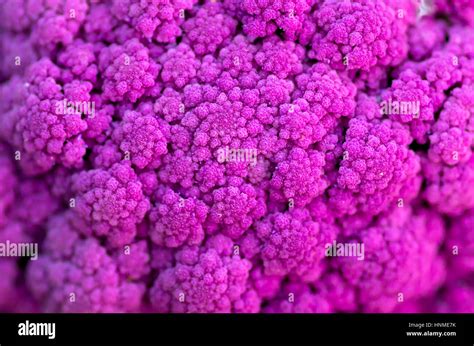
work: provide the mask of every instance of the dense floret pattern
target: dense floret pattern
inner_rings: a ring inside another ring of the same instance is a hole
[[[0,257],[0,312],[311,313],[358,312],[474,312],[474,7],[471,0],[436,0],[431,2],[411,0],[3,0],[0,6],[0,242],[33,243],[39,246],[38,258]]]
[[[445,274],[444,264],[438,254],[438,248],[444,232],[442,220],[434,214],[421,209],[418,214],[414,214],[407,208],[401,208],[395,211],[396,215],[392,215],[378,224],[349,236],[346,242],[358,242],[365,245],[364,260],[360,260],[356,257],[337,257],[336,265],[348,283],[355,288],[358,301],[363,307],[363,311],[374,312],[384,312],[391,311],[399,304],[411,298],[418,297],[434,291],[443,282]]]
[[[232,241],[224,236],[217,236],[209,239],[207,244],[203,248],[193,247],[188,247],[176,253],[175,258],[176,263],[172,268],[164,270],[157,278],[150,292],[152,305],[160,312],[231,312],[235,303],[244,293],[246,288],[245,284],[247,280],[251,266],[250,262],[234,254]]]
[[[143,194],[142,185],[132,168],[128,165],[119,163],[113,165],[109,170],[99,169],[82,172],[72,177],[72,185],[71,189],[78,204],[73,209],[77,218],[74,221],[81,230],[87,234],[94,234],[107,237],[111,246],[122,246],[133,240],[136,232],[136,225],[142,221],[150,206],[149,200]]]
[[[399,64],[406,55],[408,50],[406,36],[406,31],[408,19],[404,12],[398,12],[389,6],[387,1],[358,0],[354,1],[332,1],[323,1],[320,9],[315,14],[315,21],[317,29],[312,41],[312,48],[310,52],[310,57],[326,62],[336,69],[360,69],[367,70],[377,65],[390,66]]]

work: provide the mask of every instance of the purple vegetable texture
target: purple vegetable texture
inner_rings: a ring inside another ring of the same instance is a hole
[[[318,313],[357,312],[474,312],[474,2],[467,0],[286,0],[4,0],[0,2],[0,273],[0,312]],[[26,253],[10,252],[10,246],[25,245]]]

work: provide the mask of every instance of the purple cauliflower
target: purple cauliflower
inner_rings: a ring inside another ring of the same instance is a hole
[[[160,160],[163,155],[167,153],[167,144],[166,139],[162,133],[160,124],[154,116],[144,115],[134,111],[126,111],[122,120],[115,129],[112,135],[112,139],[118,146],[126,160],[130,160],[133,165],[140,169],[151,168],[156,168],[161,164]]]
[[[150,231],[150,237],[155,244],[159,245],[174,248],[184,245],[193,246],[199,245],[204,240],[204,233],[203,224],[206,219],[209,209],[205,203],[195,198],[189,198],[185,199],[170,189],[158,189],[156,195],[157,201],[155,207],[151,209],[150,216],[150,220],[152,224]]]
[[[458,164],[454,166],[449,166],[442,163],[435,163],[426,159],[422,159],[422,171],[425,178],[426,187],[423,193],[423,198],[438,211],[450,215],[459,215],[469,209],[474,207],[474,155],[467,162]]]
[[[453,90],[451,96],[445,103],[438,120],[432,130],[433,134],[430,137],[430,146],[428,154],[431,161],[437,163],[442,162],[448,165],[454,165],[459,163],[463,163],[469,160],[472,154],[471,148],[474,144],[474,86],[467,85],[460,88]]]
[[[150,58],[148,49],[144,46],[136,39],[132,39],[121,45],[113,45],[102,50],[99,59],[99,68],[104,77],[103,92],[104,97],[113,101],[118,101],[127,100],[131,102],[135,102],[151,88],[155,85],[155,81],[159,71],[159,65]]]
[[[310,57],[327,63],[338,70],[349,69],[358,69],[367,70],[377,65],[386,66],[396,65],[403,61],[408,51],[406,38],[407,18],[403,12],[398,12],[384,1],[368,0],[345,1],[327,0],[322,3],[321,7],[315,14],[317,29],[312,41],[312,50],[308,53]]]
[[[331,302],[330,302],[320,295],[313,292],[310,286],[299,283],[290,283],[283,288],[281,296],[276,298],[271,301],[269,306],[265,310],[265,312],[270,313],[328,313],[332,312]]]
[[[190,10],[197,0],[118,0],[112,2],[111,12],[116,18],[129,24],[146,39],[154,39],[160,42],[173,42],[177,37],[181,35],[181,26],[184,21],[186,10]]]
[[[328,229],[325,228],[311,218],[308,210],[294,208],[286,213],[279,213],[271,214],[261,221],[257,222],[255,226],[255,232],[257,237],[261,242],[261,246],[260,251],[266,276],[267,275],[274,275],[283,276],[289,274],[295,275],[305,281],[313,281],[317,279],[323,270],[324,248],[324,244],[332,242],[335,238],[336,234],[326,233]]]
[[[329,192],[331,206],[340,213],[353,214],[357,212],[368,214],[377,214],[390,206],[394,207],[411,195],[405,192],[404,188],[409,186],[416,190],[416,176],[420,169],[420,163],[418,157],[407,147],[411,139],[406,129],[399,123],[388,120],[373,119],[369,120],[362,114],[350,120],[344,143],[342,147],[344,151],[342,156],[336,182]]]
[[[447,258],[452,269],[450,273],[454,278],[474,272],[474,264],[473,260],[474,254],[474,209],[466,211],[462,216],[455,220],[454,220],[450,230],[447,234],[446,249]]]
[[[99,169],[78,173],[72,177],[72,191],[76,205],[72,209],[76,216],[74,222],[80,231],[88,235],[96,235],[100,237],[106,237],[110,246],[122,246],[132,241],[136,233],[136,227],[143,219],[150,206],[149,200],[143,194],[142,185],[132,168],[127,164],[117,163],[109,169]]]
[[[185,33],[185,39],[183,42],[188,43],[195,53],[197,55],[201,56],[210,53],[214,53],[222,45],[229,41],[235,30],[236,24],[235,20],[223,13],[220,4],[211,2],[206,4],[198,10],[195,15],[187,20],[183,25],[183,29]]]
[[[186,247],[176,253],[175,258],[176,263],[173,267],[160,272],[150,292],[150,299],[157,312],[189,312],[193,313],[218,312],[231,312],[235,303],[240,299],[246,288],[245,284],[248,278],[251,266],[250,262],[233,254],[233,243],[229,238],[219,235],[208,239],[204,247]]]
[[[136,310],[141,302],[144,291],[143,285],[136,283],[129,283],[121,279],[116,263],[107,253],[106,249],[101,246],[97,240],[91,238],[87,239],[80,239],[77,234],[69,228],[67,218],[59,218],[52,223],[46,240],[47,250],[37,260],[30,263],[27,273],[27,283],[34,297],[42,302],[44,311],[77,312],[119,312]]]
[[[78,108],[69,106],[71,102],[89,102],[92,84],[88,82],[73,81],[64,85],[60,84],[60,69],[48,59],[43,59],[29,66],[23,86],[26,99],[14,109],[12,135],[11,133],[12,143],[23,157],[19,160],[25,173],[31,175],[40,174],[49,171],[56,163],[71,168],[77,168],[81,167],[86,148],[86,144],[80,134],[87,129],[87,124]]]
[[[438,253],[438,248],[443,238],[444,233],[443,222],[435,213],[424,210],[411,211],[409,206],[398,209],[391,215],[372,226],[345,238],[343,243],[363,247],[363,260],[358,256],[344,254],[351,257],[336,257],[336,266],[350,285],[357,287],[357,299],[363,310],[369,312],[379,312],[390,311],[410,298],[422,296],[435,291],[443,282],[445,275],[444,263]]]
[[[288,40],[295,40],[304,30],[304,22],[308,15],[312,6],[316,1],[310,0],[293,0],[289,1],[271,0],[262,1],[248,0],[239,1],[231,0],[226,0],[225,3],[229,10],[234,10],[241,19],[244,33],[253,38],[263,37],[271,35],[280,29]]]
[[[0,246],[8,242],[38,244],[38,256],[0,258],[0,312],[163,313],[437,313],[474,311],[473,219],[474,203],[474,28],[472,0],[90,0],[0,0],[0,137]]]

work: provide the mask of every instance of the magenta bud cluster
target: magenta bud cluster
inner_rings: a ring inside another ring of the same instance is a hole
[[[114,312],[207,313],[474,312],[474,1],[463,0],[200,0],[2,0],[0,6],[0,312]],[[25,254],[13,250],[24,244]]]

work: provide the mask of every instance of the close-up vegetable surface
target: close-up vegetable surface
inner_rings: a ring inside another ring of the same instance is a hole
[[[286,313],[389,312],[401,313],[474,313],[474,0],[2,0],[0,6],[0,312]]]

